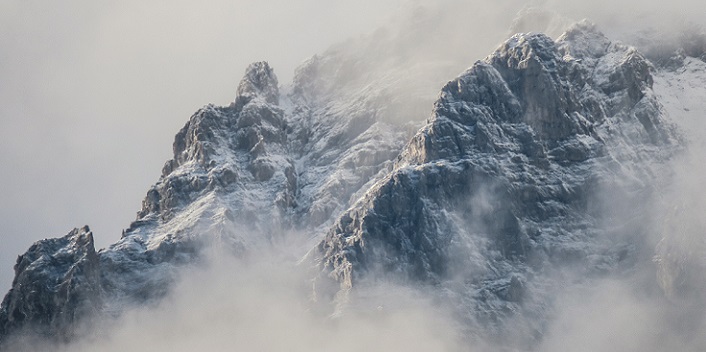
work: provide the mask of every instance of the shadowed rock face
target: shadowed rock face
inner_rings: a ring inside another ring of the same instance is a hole
[[[264,99],[268,104],[279,105],[279,90],[278,81],[272,69],[267,62],[258,62],[252,64],[247,68],[245,76],[237,88],[237,96],[235,100],[235,105],[244,105],[252,99]]]
[[[563,284],[552,272],[554,267],[571,268],[587,278],[628,266],[640,259],[639,226],[621,234],[622,223],[610,223],[605,214],[648,197],[658,164],[674,153],[673,131],[662,121],[659,104],[652,93],[651,66],[635,49],[610,41],[588,23],[577,24],[556,41],[539,34],[515,35],[494,53],[445,85],[425,126],[411,139],[399,116],[386,115],[385,81],[355,76],[358,56],[336,51],[312,59],[299,70],[292,86],[281,91],[271,66],[264,62],[251,64],[238,87],[235,101],[225,108],[209,105],[196,112],[174,138],[174,158],[166,163],[159,181],[148,191],[137,217],[118,242],[96,253],[88,228],[73,231],[65,238],[40,241],[18,260],[17,277],[0,310],[0,341],[12,331],[28,331],[42,335],[69,338],[81,317],[119,313],[124,307],[160,299],[167,293],[182,267],[200,262],[202,246],[214,243],[239,255],[276,241],[281,234],[293,229],[320,243],[307,255],[318,263],[317,298],[330,297],[344,310],[349,293],[380,276],[432,289],[441,300],[451,302],[459,318],[472,333],[499,336],[512,327],[519,336],[539,336],[551,303],[544,293]],[[504,325],[508,317],[525,316],[529,322],[511,327]],[[414,97],[401,94],[394,103],[416,107]],[[391,75],[409,75],[406,66]],[[607,202],[604,193],[611,193],[616,201]]]
[[[345,213],[310,255],[320,263],[322,287],[328,279],[339,284],[338,301],[345,301],[349,291],[381,276],[415,285],[426,284],[437,288],[472,329],[494,336],[509,336],[505,322],[510,317],[528,317],[512,336],[534,337],[542,331],[541,318],[549,312],[551,291],[564,285],[553,273],[553,268],[573,268],[581,273],[580,277],[592,277],[650,257],[639,244],[645,242],[646,227],[633,226],[627,234],[618,229],[626,223],[605,225],[610,213],[627,204],[639,204],[648,198],[655,178],[653,170],[675,152],[676,140],[671,127],[662,120],[659,105],[651,91],[650,65],[634,49],[609,41],[589,23],[577,24],[555,42],[543,34],[522,34],[512,37],[494,53],[445,86],[427,124],[416,135],[401,154],[393,171],[370,189],[352,209]],[[648,212],[636,206],[635,213],[644,217]]]
[[[73,336],[72,325],[85,317],[90,316],[98,312],[102,304],[99,287],[100,275],[100,266],[99,259],[94,247],[93,236],[88,227],[75,229],[62,238],[42,240],[36,243],[24,254],[18,257],[15,267],[15,277],[12,288],[5,297],[0,308],[0,337],[10,332],[52,334],[64,340]]]
[[[101,285],[110,297],[110,305],[115,305],[115,301],[140,302],[162,297],[170,288],[179,266],[199,263],[201,247],[209,243],[217,242],[236,253],[243,253],[251,242],[256,242],[256,236],[267,237],[287,220],[282,218],[293,201],[296,190],[296,181],[293,161],[287,155],[287,136],[284,110],[278,106],[279,94],[277,79],[271,67],[265,61],[249,65],[238,87],[235,101],[228,107],[207,106],[197,111],[177,134],[173,146],[174,158],[165,164],[161,178],[148,192],[136,221],[124,232],[121,240],[99,253],[103,270]]]
[[[80,319],[107,312],[112,315],[123,307],[160,298],[168,292],[180,266],[196,264],[200,259],[200,249],[206,242],[221,241],[235,252],[242,252],[245,248],[243,232],[232,227],[233,222],[248,220],[252,227],[273,225],[292,201],[296,186],[293,163],[284,155],[287,141],[284,111],[277,106],[279,95],[276,76],[267,63],[259,62],[250,66],[238,87],[238,94],[234,103],[227,107],[206,106],[195,113],[174,138],[174,158],[165,164],[161,178],[148,192],[136,220],[124,231],[121,239],[110,247],[96,252],[89,228],[76,229],[64,238],[40,241],[19,258],[12,290],[6,296],[0,317],[0,342],[11,332],[24,331],[54,338],[69,338]],[[250,208],[254,213],[237,212],[243,208]],[[257,204],[242,204],[251,201]]]
[[[102,298],[93,313],[113,316],[136,304],[143,304],[160,299],[168,292],[183,265],[197,265],[202,259],[202,247],[215,244],[220,248],[240,255],[282,240],[283,235],[295,231],[318,231],[332,221],[332,214],[337,214],[349,206],[351,197],[391,164],[411,132],[377,120],[377,109],[369,103],[378,97],[361,96],[351,103],[348,95],[328,93],[311,103],[297,92],[280,93],[277,79],[271,67],[264,61],[249,66],[238,88],[234,102],[225,108],[209,105],[196,112],[176,135],[173,147],[175,156],[164,165],[160,179],[147,193],[136,219],[123,233],[119,241],[97,253],[96,278],[82,281],[85,290],[99,292]],[[76,325],[74,321],[50,326],[41,316],[44,311],[27,312],[34,315],[5,328],[6,314],[1,317],[0,344],[10,331],[26,328],[32,319],[44,326],[35,333],[55,338]],[[50,270],[53,263],[49,261],[30,268],[28,272]],[[14,298],[15,305],[34,304],[18,296]],[[294,250],[293,257],[305,251],[304,247]],[[68,306],[63,310],[70,313],[77,306]],[[311,90],[320,83],[307,84]],[[70,246],[60,251],[74,252]],[[279,107],[280,100],[287,101]],[[57,294],[48,292],[47,297]]]

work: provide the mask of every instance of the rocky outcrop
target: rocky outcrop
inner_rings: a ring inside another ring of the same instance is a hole
[[[100,262],[94,246],[93,236],[88,227],[74,229],[62,238],[41,240],[32,245],[26,253],[18,257],[15,267],[15,278],[11,289],[4,299],[0,308],[0,338],[12,333],[25,334],[51,335],[61,339],[70,339],[74,334],[74,324],[83,318],[92,316],[102,308],[102,299],[100,287]]]
[[[33,332],[54,338],[69,337],[79,318],[103,313],[114,314],[129,306],[160,298],[170,289],[180,267],[199,263],[202,247],[208,243],[218,242],[238,254],[257,241],[257,236],[268,236],[282,225],[286,213],[294,201],[297,185],[293,162],[286,156],[287,138],[284,112],[278,105],[279,95],[276,76],[267,63],[259,62],[249,66],[239,86],[236,100],[228,107],[206,106],[195,113],[174,138],[174,158],[165,164],[161,178],[148,192],[136,220],[124,231],[120,241],[96,253],[89,229],[75,230],[65,238],[42,241],[34,246],[18,260],[15,282],[3,305],[0,340],[11,331],[29,329]]]
[[[648,229],[630,221],[647,216],[647,210],[633,205],[630,218],[618,216],[625,204],[643,204],[656,180],[653,170],[675,152],[675,131],[661,118],[661,109],[651,90],[650,64],[634,49],[608,40],[589,23],[580,23],[555,41],[543,34],[521,34],[511,37],[496,52],[444,86],[428,124],[416,134],[397,160],[393,171],[370,189],[358,203],[343,215],[309,256],[317,260],[322,273],[317,286],[330,287],[329,279],[337,283],[340,310],[352,289],[385,276],[398,282],[429,285],[452,303],[463,321],[475,331],[494,336],[539,336],[543,317],[551,311],[547,292],[562,286],[560,270],[577,270],[586,278],[617,270],[628,262],[651,257],[649,249],[640,248]],[[508,335],[507,318],[528,317]]]
[[[276,242],[293,231],[309,231],[330,220],[331,215],[346,208],[355,194],[391,163],[403,145],[410,131],[396,129],[391,125],[377,122],[377,108],[360,109],[365,97],[355,104],[348,104],[348,95],[328,94],[312,105],[293,89],[285,94],[279,92],[278,81],[271,67],[265,61],[250,65],[238,87],[234,103],[224,107],[209,105],[196,112],[176,135],[173,147],[174,157],[164,165],[160,179],[147,193],[136,219],[123,233],[119,241],[97,253],[96,280],[83,283],[87,290],[100,292],[103,302],[94,313],[114,315],[135,304],[141,304],[161,298],[169,291],[183,265],[195,265],[201,261],[204,246],[214,245],[238,255]],[[60,332],[52,326],[44,331],[44,335],[56,337]],[[68,322],[63,327],[71,328],[74,323]],[[61,251],[73,252],[69,246]],[[314,89],[315,82],[307,86]]]
[[[96,314],[118,314],[127,307],[165,297],[183,266],[200,263],[204,246],[215,244],[238,255],[277,243],[283,236],[304,235],[290,255],[296,257],[317,242],[307,257],[317,264],[316,297],[327,305],[331,299],[342,312],[358,290],[382,278],[431,290],[440,301],[448,301],[469,333],[499,336],[512,327],[520,337],[539,337],[552,305],[547,292],[562,286],[562,270],[578,271],[583,278],[620,270],[654,253],[638,246],[644,229],[642,201],[650,197],[657,167],[674,152],[675,133],[662,119],[661,108],[652,91],[652,66],[635,49],[609,40],[588,23],[580,23],[555,41],[541,34],[514,35],[493,54],[444,86],[429,118],[419,131],[428,96],[397,83],[414,79],[424,83],[422,71],[385,58],[389,33],[377,32],[367,41],[338,47],[308,61],[296,73],[293,85],[280,87],[273,70],[265,61],[249,65],[230,106],[209,105],[196,112],[174,138],[174,157],[165,164],[159,181],[148,191],[136,219],[115,244],[96,253],[88,229],[76,230],[67,237],[37,243],[18,261],[17,278],[0,311],[0,340],[10,332],[25,330],[55,337],[70,337],[78,319]],[[409,32],[399,47],[423,38],[429,48],[439,47],[439,40]],[[506,325],[513,316],[527,318],[522,324]],[[630,209],[631,217],[613,216]],[[408,56],[427,56],[428,49]]]
[[[228,107],[207,106],[197,111],[175,137],[174,158],[166,163],[162,177],[148,192],[137,220],[124,232],[121,240],[100,253],[104,272],[102,286],[115,297],[113,301],[130,300],[146,300],[160,297],[167,292],[179,266],[198,262],[201,249],[205,244],[217,242],[239,254],[260,242],[266,242],[280,230],[287,220],[285,216],[294,202],[297,185],[294,163],[287,153],[287,137],[284,110],[278,106],[279,96],[277,79],[271,67],[265,61],[250,65],[238,87],[235,101]]]

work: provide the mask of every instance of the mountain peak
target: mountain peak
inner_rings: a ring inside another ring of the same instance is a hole
[[[563,277],[565,267],[590,280],[607,272],[617,272],[642,259],[635,244],[651,232],[639,225],[628,234],[616,213],[630,207],[630,224],[643,222],[662,163],[674,154],[674,133],[652,88],[651,64],[633,48],[609,40],[587,20],[573,26],[556,40],[541,33],[517,33],[487,57],[444,86],[426,123],[412,139],[389,117],[403,110],[388,107],[398,98],[416,116],[415,96],[404,90],[388,92],[402,74],[415,74],[419,66],[400,64],[382,78],[370,73],[352,48],[315,57],[298,70],[284,108],[279,106],[278,80],[268,62],[254,62],[246,70],[232,105],[224,107],[209,105],[195,112],[174,139],[174,158],[168,161],[158,182],[149,189],[137,218],[115,244],[96,253],[89,228],[76,229],[63,238],[40,241],[18,260],[16,281],[0,307],[0,340],[35,323],[41,327],[40,335],[70,337],[80,318],[115,315],[134,304],[144,305],[164,298],[176,284],[183,267],[206,262],[213,246],[249,260],[268,250],[284,253],[283,266],[298,263],[312,270],[309,293],[319,307],[335,309],[334,317],[367,299],[367,288],[388,280],[431,292],[434,300],[457,307],[454,317],[472,334],[507,339],[508,334],[535,343],[548,328],[556,292],[574,284]],[[679,289],[681,261],[664,257],[673,251],[666,247],[660,250],[660,284]],[[298,256],[313,246],[304,259]]]
[[[13,288],[5,297],[0,308],[0,335],[32,325],[36,326],[37,332],[49,333],[68,338],[73,334],[72,323],[83,317],[95,313],[101,305],[101,297],[99,289],[99,258],[95,250],[93,236],[88,226],[74,229],[62,238],[47,239],[34,243],[26,253],[18,257],[15,267],[16,276],[13,282]]]
[[[251,63],[246,70],[245,74],[238,86],[237,90],[236,105],[243,105],[255,98],[259,97],[269,103],[277,105],[279,102],[279,97],[278,80],[273,70],[266,61]]]
[[[568,54],[577,59],[597,59],[607,54],[609,48],[611,44],[611,40],[606,37],[597,27],[594,23],[584,19],[568,28],[557,40],[561,45],[562,49]]]
[[[588,23],[581,23],[556,42],[542,33],[515,34],[494,53],[445,85],[426,124],[411,140],[388,175],[370,187],[367,193],[340,217],[311,255],[321,269],[322,294],[353,299],[347,296],[354,286],[361,287],[381,277],[433,287],[447,287],[454,308],[470,301],[477,305],[460,314],[474,330],[506,339],[508,329],[516,329],[517,315],[547,317],[548,286],[560,287],[567,284],[549,274],[565,257],[586,268],[586,277],[604,270],[591,263],[597,258],[612,270],[618,270],[623,252],[635,257],[629,241],[644,237],[643,227],[621,237],[602,226],[620,207],[615,199],[625,199],[627,204],[645,204],[651,190],[647,185],[656,180],[649,170],[674,152],[672,128],[664,118],[652,89],[648,62],[631,47],[608,41],[605,48],[602,34]],[[571,50],[595,44],[604,52],[588,51],[591,60],[573,56]],[[528,321],[525,331],[540,331],[543,327]],[[492,312],[494,325],[490,327],[483,312]],[[607,246],[597,245],[599,240],[613,241]],[[594,227],[585,232],[586,220]],[[340,290],[334,293],[324,291],[330,287]],[[533,339],[535,335],[528,333],[524,338]]]

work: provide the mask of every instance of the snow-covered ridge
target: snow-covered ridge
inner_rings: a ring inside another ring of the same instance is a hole
[[[88,227],[74,229],[63,238],[47,239],[33,244],[26,253],[18,257],[15,267],[16,274],[12,287],[3,301],[0,313],[0,342],[11,332],[46,334],[68,337],[73,336],[73,328],[77,317],[90,316],[102,306],[102,294],[99,288],[100,277],[99,258],[94,247],[93,235]]]
[[[571,267],[590,277],[625,268],[655,253],[638,245],[645,229],[605,218],[608,213],[648,198],[660,168],[679,146],[675,130],[663,117],[664,106],[675,111],[680,104],[670,89],[654,94],[654,81],[664,88],[676,82],[671,75],[654,74],[655,68],[634,48],[609,40],[589,22],[576,24],[555,41],[543,34],[515,34],[492,54],[444,86],[424,127],[416,129],[429,108],[419,111],[417,95],[395,92],[396,82],[409,73],[407,67],[391,67],[386,75],[354,76],[350,69],[375,67],[339,47],[302,65],[291,85],[280,86],[272,68],[266,62],[253,63],[238,86],[234,103],[224,107],[209,105],[197,111],[175,137],[173,159],[165,164],[161,178],[149,189],[137,218],[114,245],[96,252],[88,228],[74,230],[63,239],[39,241],[24,255],[13,288],[0,307],[0,342],[6,334],[39,323],[41,335],[72,337],[74,324],[89,316],[120,313],[125,307],[164,297],[183,266],[199,263],[204,246],[213,244],[239,255],[283,241],[294,244],[288,249],[297,260],[304,255],[316,265],[316,296],[325,305],[333,302],[335,313],[345,312],[358,290],[381,276],[430,288],[440,297],[456,305],[457,318],[475,335],[501,336],[510,317],[528,317],[527,325],[515,326],[521,336],[538,336],[552,307],[546,292],[564,284],[554,268]],[[21,293],[27,279],[58,284],[36,286],[36,296]],[[622,200],[609,205],[604,195],[608,193]],[[399,122],[409,110],[411,125]],[[635,223],[645,215],[635,206]],[[408,105],[408,109],[390,109],[390,105]],[[44,315],[47,310],[63,312],[57,315]]]
[[[273,70],[265,61],[248,66],[232,104],[224,107],[209,105],[197,111],[175,137],[173,158],[164,165],[161,178],[147,193],[136,219],[124,232],[118,242],[96,253],[92,269],[98,276],[72,288],[79,297],[85,291],[98,293],[101,299],[90,304],[90,310],[71,305],[61,309],[76,312],[60,322],[58,318],[46,317],[44,335],[72,337],[72,327],[84,316],[117,314],[132,305],[161,298],[167,293],[183,265],[194,265],[201,260],[203,247],[213,244],[239,255],[303,233],[302,239],[293,239],[292,256],[297,257],[305,252],[332,217],[349,206],[357,193],[389,166],[411,132],[383,121],[378,107],[370,103],[375,97],[362,95],[351,103],[347,94],[327,94],[312,104],[303,97],[304,90],[293,87],[281,92]],[[38,291],[44,296],[42,300],[26,300],[20,295],[8,295],[0,311],[0,341],[7,331],[13,331],[34,323],[34,318],[57,293],[52,289]],[[18,277],[28,277],[35,268],[51,270],[51,263],[40,261],[34,266],[22,266],[28,273],[18,272]],[[55,248],[53,239],[36,243],[37,248]]]
[[[371,285],[381,277],[432,288],[450,304],[471,333],[504,341],[503,345],[528,342],[540,335],[551,312],[551,296],[570,283],[562,280],[561,270],[577,270],[580,278],[600,277],[601,273],[613,273],[651,259],[648,225],[639,225],[648,215],[647,209],[633,205],[630,216],[620,216],[624,204],[647,204],[660,170],[679,148],[679,140],[673,126],[663,118],[662,109],[652,89],[651,65],[634,48],[609,41],[590,22],[576,24],[555,41],[542,34],[517,34],[500,46],[497,51],[445,86],[426,125],[411,140],[388,175],[374,185],[359,202],[342,216],[310,256],[319,266],[321,287],[331,287],[330,280],[336,282],[339,292],[327,293],[338,301],[337,311],[344,311],[356,294],[356,287]]]

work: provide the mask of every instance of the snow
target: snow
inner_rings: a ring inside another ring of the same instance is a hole
[[[322,272],[320,280],[332,279],[340,284],[340,301],[349,304],[349,292],[362,282],[392,278],[437,292],[440,301],[450,301],[471,333],[504,337],[518,316],[535,317],[521,327],[526,331],[539,331],[552,312],[551,297],[564,287],[575,283],[563,281],[563,270],[577,270],[581,281],[619,270],[623,254],[636,255],[631,243],[646,240],[641,228],[626,229],[645,218],[644,202],[665,162],[676,150],[670,124],[661,118],[657,96],[651,92],[650,66],[634,48],[609,41],[592,26],[583,22],[555,41],[538,34],[517,34],[495,52],[444,87],[431,118],[404,149],[390,172],[378,181],[340,217],[311,256]],[[621,208],[620,198],[635,200],[631,213]]]
[[[661,69],[654,73],[654,91],[670,119],[674,120],[688,128],[695,127],[703,120],[706,110],[706,63],[696,58],[686,57],[683,64],[675,69]]]
[[[446,65],[443,61],[410,67],[369,67],[370,75],[349,80],[339,61],[352,53],[334,50],[311,59],[299,69],[293,83],[280,88],[268,64],[254,63],[239,86],[234,103],[227,107],[208,105],[196,112],[176,138],[174,159],[145,199],[142,211],[121,240],[99,252],[107,303],[103,311],[115,313],[137,300],[158,299],[169,288],[182,266],[198,262],[202,245],[211,243],[239,254],[272,244],[273,238],[292,237],[292,256],[313,259],[327,277],[337,280],[342,290],[349,290],[364,273],[358,260],[364,257],[395,274],[424,277],[441,297],[456,303],[461,316],[471,326],[490,316],[497,321],[491,329],[503,329],[499,317],[531,311],[538,316],[548,313],[547,293],[563,284],[547,274],[562,257],[571,257],[593,274],[617,267],[617,253],[627,248],[622,238],[607,238],[625,224],[597,224],[596,214],[574,209],[583,199],[572,199],[594,190],[588,181],[598,180],[630,193],[646,192],[675,143],[666,124],[654,127],[665,136],[652,136],[645,126],[663,120],[639,121],[639,116],[653,118],[659,107],[673,121],[679,119],[695,126],[706,110],[706,63],[689,57],[676,69],[649,68],[655,83],[651,90],[643,76],[617,79],[615,74],[634,73],[643,59],[634,48],[606,39],[591,23],[578,23],[555,41],[538,34],[516,34],[497,51],[461,74],[442,90],[431,117],[421,126],[429,107],[420,109],[429,88],[400,87],[411,73]],[[502,66],[537,70],[533,79],[545,89],[522,90],[503,77]],[[519,245],[478,224],[489,221],[517,223]],[[454,255],[451,269],[463,273],[452,279],[445,278],[429,257]],[[559,106],[559,117],[541,103],[535,114],[532,98],[543,103],[566,100],[582,108]],[[523,262],[514,246],[522,246],[518,251],[535,250],[539,264]],[[386,241],[400,247],[395,256],[372,244]],[[517,301],[521,290],[533,291],[523,309]],[[375,226],[394,220],[379,238],[374,238]],[[579,86],[561,68],[581,75],[586,80]],[[33,262],[30,271],[48,265],[47,258]],[[414,237],[408,234],[423,226],[433,230]],[[637,87],[641,95],[635,102],[626,90]],[[68,245],[57,250],[62,255],[77,251]],[[339,308],[345,305],[346,295],[339,295]],[[491,180],[486,184],[475,179],[485,177]],[[537,206],[524,208],[524,200]],[[521,204],[508,211],[510,202]],[[421,219],[404,218],[411,213]],[[371,219],[379,221],[363,228]]]

